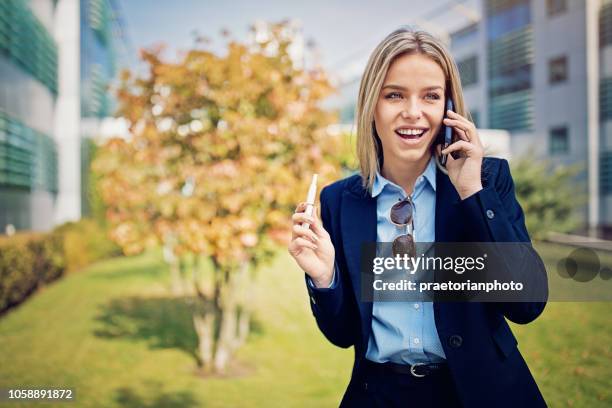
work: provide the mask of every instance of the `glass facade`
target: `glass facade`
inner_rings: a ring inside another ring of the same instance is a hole
[[[477,40],[478,32],[478,25],[479,24],[475,23],[459,30],[451,34],[451,44],[455,47],[460,47],[465,45],[469,45]]]
[[[53,138],[55,104],[58,94],[58,46],[51,33],[49,26],[42,23],[52,21],[54,2],[50,0],[48,6],[38,9],[38,15],[30,6],[30,1],[16,0],[2,0],[0,4],[0,234],[9,224],[18,229],[44,230],[51,227],[53,219],[53,204],[58,192],[58,159],[57,146]]]
[[[472,56],[457,62],[462,84],[465,87],[479,83],[478,82],[478,60],[477,56]]]
[[[604,132],[601,136],[600,143],[604,148],[600,155],[600,195],[612,195],[612,151],[606,149],[607,145],[604,141],[607,135]],[[612,2],[604,0],[599,13],[599,46],[601,49],[612,46]],[[612,77],[605,76],[600,78],[599,87],[599,114],[600,122],[606,122],[612,120]],[[603,132],[609,127],[602,126]]]
[[[488,0],[485,5],[487,24],[487,53],[489,109],[489,127],[514,131],[528,131],[532,130],[534,112],[532,90],[532,69],[534,57],[533,36],[531,24],[530,2],[525,0]]]
[[[603,5],[600,11],[599,18],[599,46],[602,48],[607,45],[612,44],[612,3],[608,3]]]
[[[600,156],[600,186],[601,194],[604,195],[612,194],[612,152],[602,152]]]
[[[94,133],[98,127],[99,120],[114,114],[116,104],[109,88],[115,79],[121,53],[121,49],[124,45],[123,28],[120,18],[121,14],[117,0],[80,0],[80,51],[81,55],[80,66],[81,94],[81,120],[86,126],[82,127],[81,158],[81,210],[83,215],[89,215],[89,170],[91,158],[88,138],[99,136]]]
[[[116,76],[118,57],[125,55],[124,29],[121,17],[120,0],[76,0],[59,9],[55,0],[0,0],[0,234],[9,223],[19,229],[45,230],[51,228],[55,221],[74,219],[88,214],[88,198],[91,137],[97,137],[101,119],[113,114],[114,104],[109,88]],[[58,78],[58,47],[62,48],[66,77]],[[74,98],[80,98],[80,112],[66,108]],[[80,87],[66,87],[65,83],[78,80]],[[58,169],[60,165],[65,178],[58,181]],[[70,21],[64,27],[57,26],[57,21]],[[53,30],[58,32],[59,46],[53,36]],[[65,160],[58,164],[58,150]],[[79,44],[72,42],[71,38],[78,38]]]
[[[110,0],[81,0],[81,83],[82,87],[81,96],[81,111],[83,117],[102,118],[112,114],[113,104],[108,91],[108,86],[115,76],[117,63],[115,39],[113,32],[117,22],[114,18],[115,14],[115,3]]]
[[[0,5],[0,51],[9,57],[12,61],[39,81],[55,94],[57,94],[57,45],[50,34],[27,6],[27,2],[20,0],[1,0]]]
[[[50,136],[29,128],[0,110],[0,186],[5,186],[21,188],[29,190],[43,190],[57,194],[57,153],[55,143]]]
[[[531,18],[530,5],[529,1],[498,1],[494,0],[487,3],[487,37],[489,41],[494,41],[502,37],[507,34],[523,28],[531,23]]]

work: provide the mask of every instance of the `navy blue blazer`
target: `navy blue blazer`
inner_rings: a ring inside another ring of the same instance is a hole
[[[540,407],[546,404],[517,346],[517,342],[505,319],[522,324],[531,322],[541,314],[546,302],[479,303],[475,302],[433,302],[435,323],[460,399],[465,407]],[[342,348],[354,346],[355,358],[352,374],[353,378],[365,356],[371,330],[372,302],[360,302],[360,261],[361,243],[376,242],[376,200],[363,188],[361,175],[356,174],[325,187],[320,194],[322,224],[330,235],[335,249],[335,258],[339,273],[338,285],[333,289],[312,289],[306,280],[312,312],[321,331],[330,342]],[[508,162],[504,159],[483,158],[483,189],[462,201],[448,176],[438,169],[436,177],[436,207],[435,236],[437,242],[531,242],[524,221],[524,214],[516,199]],[[545,288],[546,294],[540,299],[547,299],[548,290],[545,266],[533,248],[535,264],[529,269],[537,272],[529,274],[535,285]]]

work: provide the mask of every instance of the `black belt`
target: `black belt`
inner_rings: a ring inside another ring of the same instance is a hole
[[[407,364],[400,364],[391,362],[377,363],[364,358],[363,362],[364,368],[379,374],[409,374],[415,377],[424,377],[444,370],[448,370],[448,365],[445,363],[418,363],[413,365]]]

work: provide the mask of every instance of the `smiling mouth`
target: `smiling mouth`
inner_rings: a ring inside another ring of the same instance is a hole
[[[399,129],[394,131],[396,134],[403,139],[408,139],[406,140],[414,139],[418,139],[422,137],[427,131],[427,129]]]

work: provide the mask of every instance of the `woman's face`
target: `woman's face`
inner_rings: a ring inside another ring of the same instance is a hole
[[[385,165],[402,162],[417,162],[424,158],[430,156],[430,147],[439,131],[443,119],[445,106],[445,75],[440,66],[430,58],[421,54],[407,54],[399,57],[393,61],[387,72],[376,107],[374,116],[376,129],[382,143]]]

